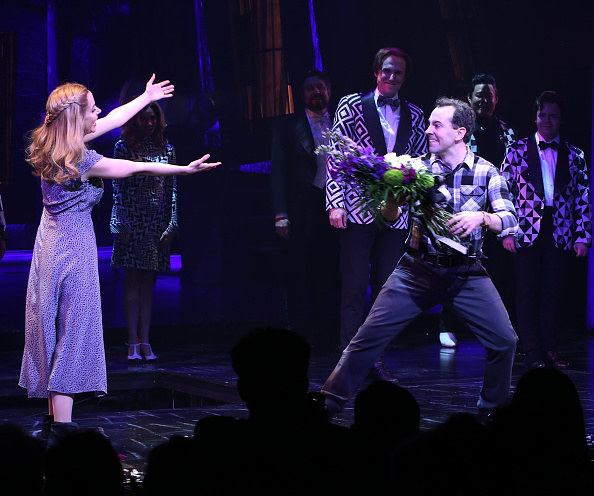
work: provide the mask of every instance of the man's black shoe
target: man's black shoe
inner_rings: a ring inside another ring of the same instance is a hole
[[[385,367],[382,361],[378,361],[374,363],[374,364],[370,372],[368,377],[373,380],[378,381],[384,381],[398,384],[398,379],[391,374]]]
[[[327,395],[323,395],[324,397],[324,410],[326,414],[328,422],[342,411],[342,406],[335,400],[331,397]]]

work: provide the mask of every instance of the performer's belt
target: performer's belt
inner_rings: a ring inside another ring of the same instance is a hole
[[[435,254],[423,252],[409,248],[408,247],[407,253],[413,257],[441,267],[450,267],[464,265],[471,265],[477,262],[477,257],[471,256],[467,256],[460,254]]]

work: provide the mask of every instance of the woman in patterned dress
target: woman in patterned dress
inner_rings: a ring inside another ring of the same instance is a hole
[[[177,229],[176,196],[176,186],[175,177],[151,176],[137,176],[113,181],[113,205],[111,223],[111,230],[115,235],[111,266],[124,268],[124,284],[123,301],[128,331],[128,360],[153,360],[157,358],[151,348],[149,336],[154,285],[157,271],[168,271],[170,267],[169,248],[173,236]],[[159,104],[153,101],[122,127],[122,139],[115,144],[114,157],[135,161],[161,163],[175,163],[175,150],[164,136],[165,124],[164,116]]]
[[[105,394],[107,389],[97,259],[97,250],[91,215],[92,207],[99,201],[103,191],[101,178],[120,178],[140,174],[167,176],[191,174],[216,167],[219,163],[206,163],[208,155],[185,166],[136,162],[106,158],[86,148],[85,143],[122,125],[151,102],[172,96],[174,88],[165,81],[154,85],[154,74],[147,83],[145,93],[129,103],[117,108],[101,119],[92,93],[81,84],[68,83],[56,88],[47,99],[45,122],[33,131],[27,159],[41,179],[43,211],[35,242],[27,291],[25,334],[25,344],[19,385],[26,388],[29,397],[49,398],[49,413],[55,421],[50,430],[50,442],[61,434],[77,427],[72,421],[73,398],[75,393],[90,392]]]

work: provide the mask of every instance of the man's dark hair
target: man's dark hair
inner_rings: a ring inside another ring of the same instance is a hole
[[[469,143],[471,136],[474,131],[476,118],[475,113],[471,106],[467,103],[458,99],[443,97],[441,97],[436,100],[436,107],[442,107],[451,106],[455,109],[452,118],[452,124],[455,129],[462,127],[466,128],[466,133],[463,139],[464,143]]]
[[[471,82],[471,86],[470,91],[473,92],[476,85],[481,84],[492,85],[496,95],[498,94],[497,86],[495,77],[490,74],[481,73],[474,75]]]
[[[541,110],[545,103],[556,103],[559,107],[560,112],[563,117],[563,109],[564,105],[561,97],[558,93],[554,91],[549,90],[547,91],[543,91],[536,99],[533,106],[533,111],[535,119],[539,111]]]
[[[304,90],[305,82],[308,78],[316,77],[322,80],[330,90],[331,86],[331,82],[327,74],[319,70],[315,69],[312,69],[307,71],[301,81],[301,87],[302,92]]]
[[[403,58],[406,64],[405,79],[407,79],[409,75],[412,68],[412,60],[408,54],[404,51],[398,48],[390,47],[386,47],[380,49],[376,54],[374,58],[373,65],[373,73],[376,74],[380,72],[384,61],[387,57],[392,56]]]

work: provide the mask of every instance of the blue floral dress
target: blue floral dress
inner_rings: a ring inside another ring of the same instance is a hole
[[[96,179],[84,181],[79,178],[67,181],[64,185],[42,181],[43,211],[35,242],[27,289],[25,323],[25,343],[19,385],[27,389],[29,397],[48,398],[50,391],[66,394],[89,392],[106,394],[107,386],[96,241],[91,215],[92,209],[99,201],[103,193],[102,182]],[[82,161],[77,166],[81,176],[103,157],[94,151],[87,150]]]

